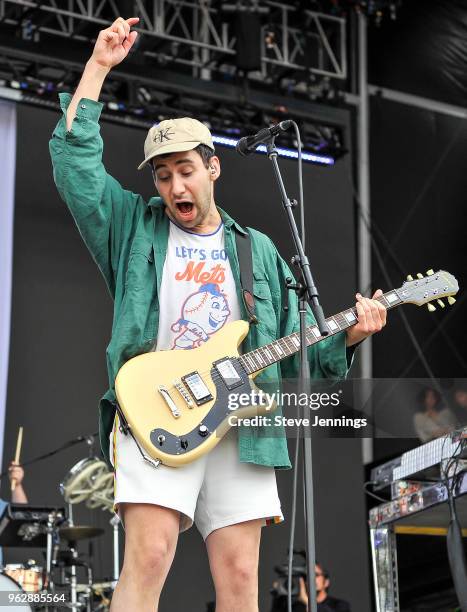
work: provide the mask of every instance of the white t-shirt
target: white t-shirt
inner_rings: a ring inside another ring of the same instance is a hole
[[[199,234],[183,229],[171,221],[166,258],[164,264],[159,301],[160,312],[156,350],[198,348],[227,323],[240,319],[240,309],[231,268],[224,247],[224,227],[222,222],[213,234]]]

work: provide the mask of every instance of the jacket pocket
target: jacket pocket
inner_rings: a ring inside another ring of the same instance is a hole
[[[276,316],[268,280],[266,275],[255,273],[254,278],[253,291],[255,302],[256,316],[258,320],[258,331],[261,331],[263,335],[271,339],[277,339]]]
[[[125,287],[126,291],[140,291],[144,289],[149,289],[154,281],[155,274],[153,249],[152,244],[147,246],[141,245],[137,245],[132,248],[129,255],[125,279]]]

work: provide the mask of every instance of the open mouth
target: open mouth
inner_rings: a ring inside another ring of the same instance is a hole
[[[193,204],[190,202],[177,202],[176,204],[178,212],[183,216],[190,216],[193,211]]]

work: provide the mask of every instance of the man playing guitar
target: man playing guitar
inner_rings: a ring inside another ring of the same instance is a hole
[[[176,468],[161,465],[155,469],[144,462],[132,436],[122,433],[115,411],[114,379],[121,366],[132,356],[153,350],[198,348],[227,323],[246,317],[239,277],[239,268],[234,235],[246,231],[215,203],[214,186],[221,173],[220,160],[215,154],[209,128],[190,117],[165,121],[151,128],[145,143],[145,158],[140,167],[150,166],[159,196],[148,201],[122,187],[106,171],[102,163],[102,148],[98,120],[102,106],[98,101],[102,85],[110,70],[125,59],[138,34],[131,30],[139,18],[119,19],[100,33],[74,96],[60,94],[63,115],[55,130],[50,145],[56,185],[104,277],[115,304],[112,336],[107,352],[110,388],[100,404],[101,448],[116,470],[115,504],[125,528],[125,552],[122,573],[112,601],[112,612],[147,611],[157,609],[160,594],[174,556],[179,533],[195,522],[206,544],[219,612],[258,612],[258,566],[261,526],[283,520],[274,469],[291,467],[284,432],[272,438],[257,428],[232,429],[211,452],[193,462]],[[285,278],[292,274],[268,237],[249,228],[253,255],[254,288],[259,324],[252,327],[245,342],[252,349],[298,329],[295,295],[286,296]],[[349,367],[347,350],[380,329],[386,324],[386,310],[378,301],[357,295],[358,324],[310,348],[313,377],[343,378]],[[298,360],[291,357],[269,368],[275,378],[296,376]]]

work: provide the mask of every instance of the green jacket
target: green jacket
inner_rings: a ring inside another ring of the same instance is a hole
[[[115,413],[114,379],[121,366],[133,356],[151,350],[157,335],[159,315],[159,295],[168,239],[169,225],[162,200],[156,196],[146,203],[141,196],[126,190],[107,172],[102,162],[103,143],[100,134],[99,120],[102,104],[88,99],[81,99],[71,130],[66,132],[66,111],[71,100],[71,95],[62,93],[59,98],[63,114],[54,131],[50,144],[55,183],[62,198],[69,208],[84,241],[103,275],[114,302],[114,312],[111,339],[107,349],[107,365],[110,387],[100,402],[100,437],[102,452],[109,462],[109,437]],[[247,352],[299,329],[295,294],[286,295],[285,278],[293,275],[269,238],[256,230],[250,229],[253,254],[254,294],[259,323],[252,326],[242,348]],[[240,426],[239,431],[239,460],[283,469],[291,467],[283,428],[274,427],[273,435],[265,428]],[[342,379],[348,371],[344,331],[310,347],[311,377]],[[247,318],[240,287],[239,268],[234,233],[245,231],[226,213],[219,208],[224,222],[225,247],[236,283],[243,318]],[[299,356],[295,355],[265,369],[256,380],[265,382],[297,377]],[[283,311],[288,301],[289,309]],[[309,313],[310,324],[314,321]]]

